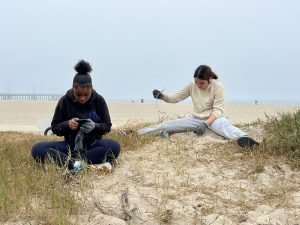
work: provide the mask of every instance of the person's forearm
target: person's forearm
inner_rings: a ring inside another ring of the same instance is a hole
[[[63,136],[68,134],[71,130],[71,127],[70,129],[68,122],[70,121],[63,121],[65,122],[57,123],[52,123],[51,128],[54,134],[56,134],[58,136]]]
[[[110,121],[108,122],[96,123],[94,131],[95,130],[97,132],[99,132],[103,134],[109,133],[111,131],[111,127],[112,125]]]
[[[209,118],[205,120],[205,123],[209,126],[218,118],[213,114],[211,114]]]
[[[169,101],[169,99],[167,95],[163,95],[163,99],[162,100],[168,103]]]

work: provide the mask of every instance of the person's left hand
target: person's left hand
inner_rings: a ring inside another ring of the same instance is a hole
[[[91,119],[87,119],[87,121],[82,124],[81,127],[82,128],[84,133],[90,133],[95,127],[95,121],[94,123]]]
[[[205,132],[208,126],[204,121],[201,121],[199,125],[194,132],[195,133],[198,135],[203,135]]]

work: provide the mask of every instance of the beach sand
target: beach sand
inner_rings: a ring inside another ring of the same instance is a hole
[[[0,103],[0,131],[41,132],[49,126],[50,126],[51,121],[57,102],[47,101],[2,101]],[[160,102],[156,103],[108,103],[108,107],[110,112],[113,128],[122,126],[128,123],[151,122],[156,122],[163,118],[168,119],[173,119],[190,115],[193,109],[192,104],[184,104],[180,103],[176,104],[169,104]],[[266,120],[265,114],[271,116],[281,112],[292,111],[300,107],[299,105],[267,105],[233,104],[228,104],[226,107],[226,114],[233,124],[244,123],[249,123],[259,120]]]
[[[81,214],[73,218],[74,223],[83,224],[147,224],[169,224],[188,225],[192,224],[207,225],[228,225],[232,224],[247,225],[300,225],[300,173],[292,169],[281,160],[259,157],[238,147],[233,141],[226,140],[208,130],[203,136],[197,136],[191,132],[171,135],[168,139],[156,137],[153,142],[139,149],[128,149],[120,155],[117,165],[111,173],[105,175],[101,173],[87,176],[92,189],[78,196],[82,205]],[[55,106],[57,102],[13,101],[0,101],[0,131],[11,130],[30,132],[39,132],[49,125]],[[114,129],[130,123],[135,124],[139,122],[156,122],[162,118],[176,118],[189,115],[192,110],[192,105],[188,104],[108,103]],[[266,115],[273,116],[283,112],[292,112],[300,107],[295,105],[265,105],[227,104],[226,113],[233,124],[244,124],[241,128],[257,140],[261,142],[265,132],[258,127],[248,124],[259,120],[266,120]],[[130,221],[124,221],[125,210],[130,213]],[[129,202],[124,205],[125,196]],[[16,224],[7,221],[7,225]]]

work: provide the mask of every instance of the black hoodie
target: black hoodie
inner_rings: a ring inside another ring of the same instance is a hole
[[[103,97],[99,95],[93,88],[91,98],[84,104],[77,103],[75,100],[72,89],[71,89],[63,96],[62,96],[57,105],[55,111],[51,124],[51,126],[53,133],[59,136],[64,136],[66,142],[72,146],[74,146],[75,137],[79,130],[79,128],[76,130],[71,130],[68,124],[68,121],[76,117],[80,119],[92,119],[95,123],[95,127],[89,134],[85,134],[84,141],[86,144],[87,142],[91,143],[98,139],[101,139],[103,135],[109,132],[112,126],[110,117],[107,105]]]

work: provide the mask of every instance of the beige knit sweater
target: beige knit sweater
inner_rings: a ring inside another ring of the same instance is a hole
[[[224,86],[217,80],[211,78],[209,86],[203,90],[197,87],[194,81],[193,81],[186,85],[183,89],[172,95],[166,95],[169,103],[176,103],[181,101],[191,96],[194,108],[193,116],[198,117],[205,119],[209,117],[212,113],[218,118],[224,114],[224,109],[225,93]]]

